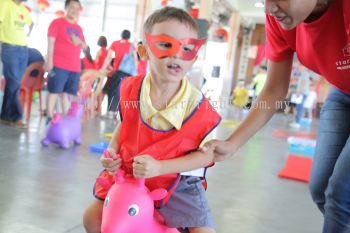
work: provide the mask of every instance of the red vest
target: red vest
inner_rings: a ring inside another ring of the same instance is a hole
[[[221,118],[211,105],[207,99],[203,98],[199,105],[189,117],[185,119],[180,130],[173,129],[167,130],[160,130],[154,129],[142,120],[139,105],[140,94],[143,80],[143,76],[125,78],[122,82],[120,88],[120,103],[119,108],[122,119],[122,123],[119,140],[120,149],[119,153],[123,162],[122,167],[127,173],[132,174],[132,169],[133,157],[143,154],[148,154],[158,160],[167,160],[183,156],[197,149],[202,141],[219,123]],[[152,178],[146,179],[146,185],[151,191],[157,188],[167,188],[169,192],[167,200],[175,189],[179,179],[179,174],[170,174]]]

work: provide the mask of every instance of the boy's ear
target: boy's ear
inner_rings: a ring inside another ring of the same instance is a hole
[[[148,58],[148,55],[147,51],[144,45],[142,44],[138,44],[137,47],[137,51],[139,55],[142,60],[148,60],[149,56]]]

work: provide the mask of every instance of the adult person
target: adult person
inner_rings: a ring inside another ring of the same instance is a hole
[[[47,83],[48,89],[47,113],[48,115],[47,122],[49,122],[53,116],[58,96],[61,95],[63,113],[66,114],[69,108],[69,96],[75,97],[77,94],[80,79],[81,65],[80,54],[82,49],[86,50],[87,48],[82,28],[77,23],[78,18],[81,10],[81,4],[79,0],[65,0],[65,10],[66,12],[64,17],[53,20],[50,25],[48,31],[48,53],[46,65],[46,69],[49,73],[48,84]]]
[[[207,147],[215,147],[216,161],[224,160],[234,153],[244,144],[262,127],[267,123],[276,111],[276,102],[284,99],[287,94],[292,64],[293,55],[295,51],[303,65],[323,76],[334,86],[323,107],[320,119],[320,124],[317,141],[316,154],[314,158],[310,187],[313,200],[318,206],[324,216],[323,233],[350,233],[350,227],[350,120],[350,0],[265,0],[266,14],[266,31],[267,39],[266,52],[268,60],[268,77],[265,85],[257,101],[264,101],[269,106],[265,109],[252,108],[248,116],[226,141],[212,141],[207,143]]]
[[[33,25],[29,12],[22,3],[23,0],[7,0],[5,1],[0,1],[0,31],[1,53],[1,58],[3,65],[3,71],[6,82],[0,118],[0,122],[4,124],[12,125],[18,128],[27,128],[27,124],[22,121],[23,115],[18,95],[20,84],[27,66],[28,58],[27,37],[30,33]],[[26,33],[26,26],[29,26],[29,34]]]
[[[112,118],[115,114],[119,100],[118,94],[118,90],[119,84],[122,79],[127,76],[131,76],[134,74],[127,73],[121,69],[120,65],[124,56],[131,54],[134,56],[134,47],[129,41],[131,34],[129,30],[123,30],[121,34],[121,40],[114,41],[109,48],[107,56],[101,69],[101,73],[107,73],[106,69],[109,66],[114,54],[113,71],[112,76],[107,84],[104,88],[104,92],[108,94],[108,116]],[[133,68],[136,70],[136,67]]]

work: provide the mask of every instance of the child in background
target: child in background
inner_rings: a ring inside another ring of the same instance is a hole
[[[88,70],[95,69],[96,67],[93,59],[92,58],[90,50],[90,48],[88,45],[87,48],[83,51],[84,55],[84,58],[82,58],[82,68],[83,72],[84,70]]]
[[[147,68],[148,64],[147,60],[142,60],[138,53],[137,56],[138,60],[137,67],[137,74],[140,75],[145,76],[147,72]],[[137,45],[142,45],[142,44],[141,40]]]
[[[312,121],[313,117],[313,109],[315,108],[317,101],[317,95],[315,91],[315,87],[314,84],[311,84],[309,92],[304,103],[304,110],[305,108],[306,117]]]
[[[97,52],[95,60],[96,69],[99,70],[101,69],[107,56],[108,52],[107,48],[106,48],[108,44],[107,39],[105,36],[100,36],[97,43],[100,48],[101,49]]]
[[[215,232],[203,185],[205,168],[213,162],[213,155],[211,150],[201,151],[195,151],[207,136],[220,122],[220,117],[200,91],[193,87],[185,76],[196,60],[198,50],[206,39],[198,39],[198,26],[190,16],[183,10],[171,7],[166,7],[153,13],[144,24],[144,38],[143,45],[138,45],[138,52],[141,58],[149,61],[150,67],[150,73],[145,76],[128,77],[122,81],[120,88],[120,103],[119,108],[122,121],[115,130],[108,149],[113,158],[101,157],[101,161],[105,169],[100,176],[113,182],[113,178],[110,174],[121,168],[128,174],[138,178],[146,178],[146,185],[151,190],[158,188],[169,188],[168,202],[162,199],[159,212],[164,218],[167,226],[177,228],[182,232],[211,233]],[[86,211],[84,217],[84,225],[88,233],[99,233],[101,224],[103,201],[108,191],[96,182],[94,189],[94,194],[97,198]],[[140,103],[135,108],[126,106],[132,102]]]

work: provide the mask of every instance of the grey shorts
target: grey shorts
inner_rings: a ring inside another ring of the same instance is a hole
[[[203,185],[202,186],[203,181],[198,177],[193,177],[183,176],[180,181],[176,189],[166,205],[157,211],[164,217],[166,225],[172,228],[178,228],[182,232],[188,232],[187,229],[189,227],[203,227],[214,228],[213,221]]]

